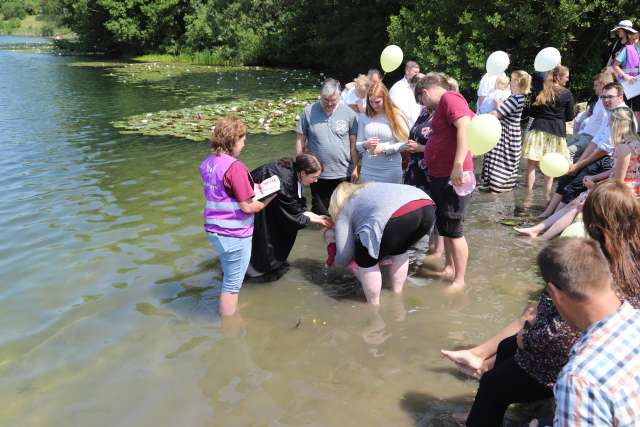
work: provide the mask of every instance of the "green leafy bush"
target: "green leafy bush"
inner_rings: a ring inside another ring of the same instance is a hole
[[[560,50],[564,64],[569,66],[572,74],[570,87],[580,97],[591,95],[591,77],[605,65],[613,39],[609,30],[621,19],[628,18],[633,19],[632,13],[637,13],[637,2],[630,0],[567,0],[515,1],[494,0],[486,1],[455,2],[447,0],[417,0],[412,5],[403,7],[397,15],[393,17],[388,28],[391,41],[400,45],[407,54],[416,58],[423,68],[447,72],[458,79],[466,95],[473,99],[480,78],[484,72],[485,60],[492,51],[503,50],[509,53],[511,58],[511,69],[524,69],[532,72],[535,54],[545,46],[554,46]],[[621,11],[626,11],[621,18]]]

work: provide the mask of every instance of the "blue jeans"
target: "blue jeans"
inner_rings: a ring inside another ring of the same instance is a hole
[[[239,238],[220,235],[213,233],[207,233],[209,240],[219,255],[221,265],[223,272],[223,278],[221,292],[226,293],[239,293],[243,283],[244,277],[250,261],[252,245],[252,237]]]

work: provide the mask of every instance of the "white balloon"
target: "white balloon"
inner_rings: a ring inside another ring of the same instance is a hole
[[[547,47],[538,52],[535,58],[534,63],[534,67],[536,71],[540,72],[544,72],[549,71],[561,64],[561,54],[556,48],[552,47]]]
[[[498,75],[504,72],[508,67],[510,62],[509,57],[507,53],[503,51],[495,51],[488,56],[486,63],[486,70],[489,75]]]

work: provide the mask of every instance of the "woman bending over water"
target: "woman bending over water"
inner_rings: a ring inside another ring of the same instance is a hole
[[[400,293],[406,280],[409,262],[407,252],[408,248],[430,231],[435,220],[435,206],[427,194],[418,188],[400,184],[377,183],[359,184],[341,183],[332,194],[329,211],[335,223],[336,254],[335,259],[336,264],[346,266],[354,259],[356,264],[354,271],[362,286],[368,303],[379,306],[382,279],[379,263],[384,258],[390,258],[389,270],[391,279],[392,292]]]

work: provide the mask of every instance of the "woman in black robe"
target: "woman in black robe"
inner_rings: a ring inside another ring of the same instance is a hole
[[[267,207],[255,215],[251,259],[245,280],[256,282],[267,282],[277,280],[288,271],[289,265],[287,259],[293,247],[298,231],[311,223],[319,224],[324,227],[328,227],[332,224],[329,217],[317,215],[307,210],[306,200],[303,194],[303,187],[316,182],[322,171],[322,164],[313,154],[302,154],[293,159],[283,159],[263,165],[252,171],[251,175],[254,182],[258,183],[275,175],[279,177],[281,185],[280,191]]]

